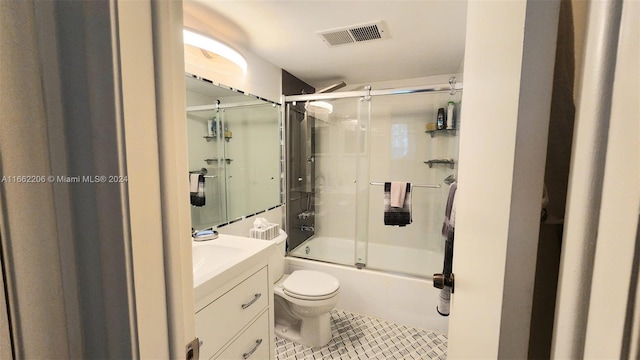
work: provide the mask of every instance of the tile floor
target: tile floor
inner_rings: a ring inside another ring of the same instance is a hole
[[[447,335],[405,326],[379,319],[335,309],[331,312],[332,328],[332,339],[325,347],[313,348],[302,346],[281,338],[276,337],[276,360],[321,359],[360,359],[364,360],[373,359],[446,359],[447,343]]]

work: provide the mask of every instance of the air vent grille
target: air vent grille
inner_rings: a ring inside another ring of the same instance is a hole
[[[377,39],[381,39],[380,31],[376,25],[372,25],[370,26],[361,27],[350,30],[351,35],[354,37],[355,41],[364,41]]]
[[[322,35],[324,38],[331,46],[347,44],[348,43],[353,43],[354,41],[352,37],[350,35],[348,31],[344,30],[340,31],[332,32],[329,33],[323,34]]]
[[[338,29],[335,29],[318,32],[318,34],[328,46],[335,46],[367,41],[385,39],[389,37],[385,23],[381,21],[374,23],[361,25],[357,25]]]

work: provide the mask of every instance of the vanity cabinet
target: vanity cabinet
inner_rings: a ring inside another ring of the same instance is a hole
[[[273,289],[270,285],[267,266],[263,266],[257,269],[255,267],[234,278],[219,288],[209,299],[213,300],[196,312],[195,320],[196,324],[196,334],[201,341],[200,352],[200,359],[250,359],[261,360],[273,358],[273,311],[272,307]]]

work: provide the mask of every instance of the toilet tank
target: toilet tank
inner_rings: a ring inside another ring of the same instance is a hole
[[[276,247],[270,256],[268,263],[269,276],[272,282],[275,283],[281,278],[284,273],[285,261],[286,246],[286,242],[288,235],[282,230],[280,230],[280,235],[270,241],[276,242]]]

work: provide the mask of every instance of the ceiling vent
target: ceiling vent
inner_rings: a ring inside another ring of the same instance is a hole
[[[316,32],[329,47],[335,46],[384,39],[389,38],[388,31],[384,22],[379,20],[378,22],[366,24],[350,26],[348,27],[323,31]]]

